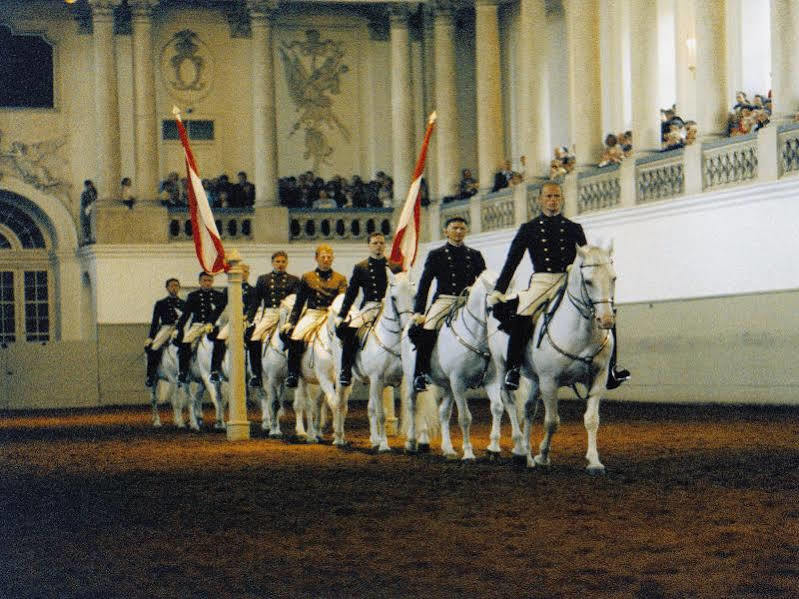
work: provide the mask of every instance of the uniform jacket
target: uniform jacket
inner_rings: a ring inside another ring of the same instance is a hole
[[[558,214],[549,218],[542,214],[521,226],[511,244],[508,255],[495,287],[501,293],[505,292],[525,251],[529,253],[535,272],[552,273],[563,273],[576,257],[576,245],[584,246],[587,242],[582,226]]]
[[[214,324],[222,313],[226,305],[227,300],[226,295],[221,292],[214,289],[198,289],[188,294],[185,309],[178,322],[177,327],[180,331],[191,317],[193,323],[207,323]]]
[[[380,301],[384,298],[388,284],[387,268],[395,273],[401,271],[401,266],[390,262],[385,258],[377,259],[370,257],[355,265],[352,276],[349,282],[339,316],[345,318],[349,312],[358,294],[359,290],[363,290],[363,299],[361,303],[361,309],[367,302]]]
[[[486,268],[484,259],[481,252],[463,245],[457,246],[448,243],[443,246],[433,250],[428,254],[420,281],[415,300],[414,309],[415,313],[424,313],[429,289],[433,280],[437,280],[437,287],[433,302],[440,295],[458,295],[467,287],[471,286],[480,274]]]
[[[255,292],[255,288],[251,286],[248,282],[244,281],[242,283],[242,293],[243,315],[247,316],[249,313],[249,309],[254,300]],[[228,301],[228,289],[226,286],[222,293],[224,297],[224,304],[227,305]],[[219,314],[221,315],[221,310]]]
[[[175,324],[179,317],[185,310],[186,301],[178,297],[167,296],[156,302],[154,306],[150,329],[148,337],[153,339],[162,326]]]
[[[301,279],[296,301],[289,320],[292,325],[296,324],[305,305],[310,309],[323,309],[329,307],[337,295],[344,292],[347,287],[347,278],[333,270],[323,271],[317,268],[304,274]]]
[[[298,293],[300,282],[299,278],[285,272],[280,273],[273,270],[273,272],[259,276],[255,288],[253,298],[246,316],[248,321],[252,321],[258,309],[262,304],[264,308],[277,308],[285,297],[293,293]]]

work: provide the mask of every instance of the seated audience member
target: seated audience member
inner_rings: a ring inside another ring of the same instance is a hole
[[[632,131],[628,130],[626,132],[620,133],[618,137],[618,141],[623,153],[624,157],[627,158],[631,156],[633,148],[632,143]]]
[[[184,177],[180,179],[180,185],[179,206],[188,206],[189,202],[188,191],[188,178]]]
[[[494,192],[509,186],[513,173],[510,161],[506,160],[502,163],[502,167],[499,171],[495,173],[493,186],[491,191]]]
[[[604,167],[613,164],[620,164],[625,156],[615,134],[608,134],[605,139],[605,147],[600,162],[598,163],[598,167]]]
[[[173,171],[168,174],[167,178],[160,183],[158,193],[159,199],[164,206],[180,206],[180,186],[178,173]]]
[[[569,150],[567,146],[559,146],[554,149],[554,157],[550,164],[550,179],[553,180],[564,176],[573,171],[576,165],[576,156]]]
[[[132,180],[128,177],[122,178],[121,185],[120,198],[122,203],[130,209],[132,209],[136,201],[136,199],[133,194],[132,185]]]
[[[200,181],[205,192],[209,205],[213,208],[217,208],[221,206],[219,206],[217,194],[211,179],[205,178]]]
[[[479,189],[478,181],[473,178],[471,170],[467,168],[462,170],[462,177],[459,186],[459,193],[456,199],[467,199],[478,193]]]
[[[333,209],[337,208],[335,201],[331,198],[328,197],[327,193],[324,188],[319,191],[319,196],[317,200],[315,200],[312,206],[313,209]]]
[[[690,120],[685,122],[685,145],[692,145],[696,140],[698,133],[698,127],[696,121]]]
[[[247,173],[241,170],[237,175],[238,180],[236,184],[232,186],[232,201],[231,205],[237,207],[250,207],[254,206],[255,198],[255,186],[247,180]]]
[[[228,176],[225,174],[221,174],[218,178],[216,186],[219,205],[222,207],[230,207],[233,193],[233,187],[229,180]]]

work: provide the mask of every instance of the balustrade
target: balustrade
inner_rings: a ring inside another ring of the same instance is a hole
[[[253,240],[254,209],[250,208],[215,208],[213,212],[218,232],[223,240]],[[193,239],[192,222],[187,208],[168,208],[168,240],[173,241],[186,241]]]
[[[615,164],[600,168],[592,169],[578,174],[578,199],[577,208],[579,214],[613,207],[620,204],[621,192],[621,178],[620,165]]]
[[[456,217],[463,218],[466,222],[470,222],[470,212],[469,207],[470,201],[468,198],[464,200],[458,200],[441,204],[440,215],[440,220],[442,227],[448,219]]]
[[[791,123],[791,124],[780,126],[778,130],[779,157],[780,167],[780,175],[793,174],[799,171],[799,123]]]
[[[708,189],[721,186],[737,184],[757,178],[758,157],[757,138],[757,133],[751,133],[747,135],[723,139],[709,143],[703,143],[702,150],[703,189]]]
[[[636,203],[643,203],[665,199],[680,195],[684,192],[684,177],[683,150],[679,149],[643,157],[636,160],[636,186],[637,192]]]
[[[379,232],[390,238],[392,232],[393,208],[375,208],[373,209],[337,209],[308,211],[302,210],[289,210],[289,238],[293,241],[318,240],[358,240],[365,239],[370,233]]]
[[[507,188],[497,192],[485,195],[481,200],[480,209],[482,232],[505,229],[514,226],[515,208],[512,188]]]

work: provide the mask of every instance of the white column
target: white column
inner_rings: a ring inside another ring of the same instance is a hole
[[[500,167],[505,158],[502,110],[502,88],[501,84],[498,9],[498,0],[477,0],[475,8],[476,58],[477,131],[478,143],[478,178],[481,188],[490,188],[493,183],[494,174]]]
[[[598,0],[565,0],[564,5],[566,13],[567,42],[568,46],[570,127],[578,165],[599,162],[603,145],[599,56],[599,9]]]
[[[250,436],[250,424],[247,417],[245,382],[246,377],[243,339],[244,335],[243,318],[242,285],[242,269],[241,258],[237,249],[231,249],[226,254],[226,258],[230,266],[228,273],[228,309],[230,328],[229,347],[231,366],[230,370],[229,389],[230,394],[226,432],[228,441],[248,440]]]
[[[96,146],[98,172],[96,178],[99,199],[108,199],[118,197],[120,182],[120,156],[117,75],[113,27],[114,23],[113,10],[122,0],[89,0],[92,10],[93,28]]]
[[[683,119],[696,119],[696,103],[697,99],[696,88],[696,38],[694,10],[694,0],[677,0],[675,8],[675,45],[677,66],[676,71],[676,98],[677,112]]]
[[[728,114],[731,99],[727,97],[727,85],[725,0],[696,0],[695,8],[696,50],[697,123],[700,131],[706,134],[720,133],[726,130]]]
[[[435,109],[437,113],[436,131],[434,136],[438,168],[436,189],[439,197],[454,194],[460,179],[460,156],[458,140],[458,119],[455,80],[455,67],[454,26],[451,2],[437,2],[434,24],[435,70]]]
[[[152,9],[159,0],[139,0],[129,4],[132,16],[132,34],[134,83],[135,177],[133,182],[139,198],[145,200],[156,198],[159,180],[158,131],[155,98],[155,78],[152,33]]]
[[[412,96],[410,72],[410,52],[408,13],[407,5],[392,5],[390,9],[391,86],[392,120],[392,172],[395,196],[402,202],[408,191],[414,165],[411,146],[412,134]]]
[[[655,2],[632,2],[630,18],[631,72],[631,90],[633,145],[636,154],[660,148],[661,133],[660,108],[658,104],[658,87],[657,6]]]
[[[771,8],[772,104],[773,114],[780,116],[793,115],[799,108],[799,61],[797,57],[797,43],[799,39],[799,4],[794,0],[771,0]]]
[[[743,33],[744,29],[742,3],[750,0],[725,0],[725,31],[727,50],[726,54],[727,80],[726,96],[731,107],[733,103],[737,92],[743,90]]]
[[[608,133],[618,134],[628,128],[626,114],[629,109],[629,97],[625,83],[625,75],[629,75],[628,68],[629,56],[625,56],[625,51],[629,54],[629,46],[624,37],[630,34],[625,25],[625,13],[629,8],[629,3],[623,0],[607,0],[600,12],[600,77],[602,92],[602,129],[603,137]]]
[[[547,176],[551,157],[551,138],[549,112],[549,83],[548,60],[549,46],[546,33],[546,13],[544,0],[521,0],[520,8],[519,53],[519,119],[521,131],[521,155],[526,156],[526,178]]]
[[[253,148],[254,182],[256,195],[255,206],[271,206],[277,204],[277,153],[276,130],[275,91],[272,46],[272,35],[270,17],[276,5],[273,1],[248,0],[248,8],[250,12],[252,37],[252,54]]]

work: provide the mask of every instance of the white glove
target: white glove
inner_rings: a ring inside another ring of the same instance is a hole
[[[496,290],[495,290],[488,294],[486,302],[489,307],[493,307],[500,302],[504,302],[506,299],[504,294]]]
[[[144,345],[145,349],[149,348],[153,342],[153,339],[151,338],[147,338]]]
[[[342,324],[344,321],[344,319],[340,316],[336,316],[334,320],[334,324],[335,328],[339,328]]]
[[[209,333],[213,331],[214,327],[214,325],[209,323],[206,323],[203,328],[203,329],[205,333]]]
[[[281,328],[281,332],[285,333],[289,331],[292,327],[291,323],[288,322],[283,324]]]
[[[413,322],[417,325],[422,326],[425,322],[426,319],[424,314],[415,313],[412,317]]]

